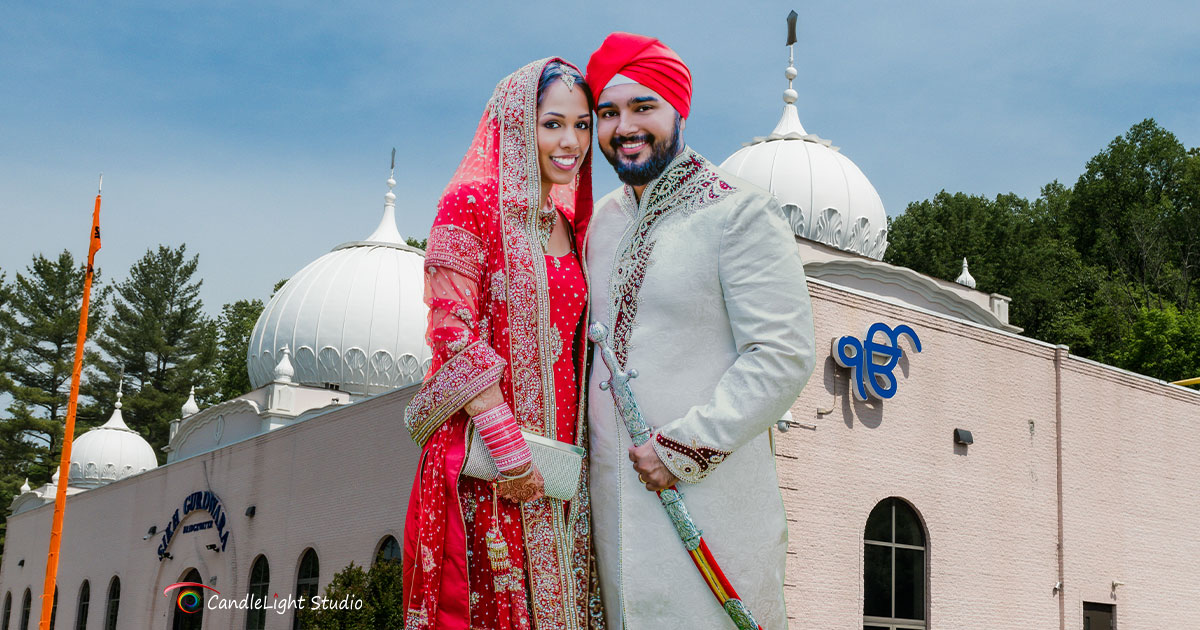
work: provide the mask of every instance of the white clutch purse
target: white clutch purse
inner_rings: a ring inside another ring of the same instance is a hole
[[[582,460],[586,453],[581,447],[551,439],[522,430],[522,435],[531,449],[533,461],[543,476],[546,496],[566,501],[572,500],[576,494],[581,474]],[[491,481],[499,479],[500,473],[479,432],[471,423],[467,443],[467,451],[462,474],[475,478]]]

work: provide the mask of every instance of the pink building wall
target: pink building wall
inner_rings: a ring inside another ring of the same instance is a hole
[[[1200,545],[1189,533],[1200,519],[1200,458],[1200,394],[1065,355],[1062,360],[1064,574],[1059,578],[1059,536],[1056,347],[1029,339],[872,299],[819,281],[810,281],[819,354],[825,358],[792,410],[793,420],[817,426],[776,435],[777,464],[789,521],[788,604],[793,627],[819,629],[862,628],[864,529],[871,508],[890,495],[911,502],[926,524],[929,628],[1082,628],[1082,601],[1116,604],[1118,627],[1181,627],[1197,616],[1196,584],[1200,582]],[[913,326],[924,346],[918,355],[908,348],[896,372],[901,379],[896,397],[883,402],[858,402],[849,392],[850,371],[835,365],[828,351],[832,338],[846,334],[862,338],[872,322]],[[954,428],[971,430],[975,443],[968,447],[953,443]],[[1112,580],[1128,582],[1110,598]],[[1065,586],[1061,595],[1053,589],[1060,578]]]
[[[1195,535],[1200,518],[1200,395],[1180,388],[1160,386],[1146,379],[1083,360],[1071,359],[1063,364],[1063,490],[1066,628],[1082,628],[1082,601],[1116,604],[1117,628],[1183,628],[1200,626],[1200,536]],[[1114,581],[1125,585],[1113,588]]]

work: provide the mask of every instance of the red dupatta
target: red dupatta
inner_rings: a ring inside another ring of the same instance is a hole
[[[431,308],[427,339],[434,353],[430,374],[406,411],[406,426],[423,451],[406,519],[404,561],[406,628],[467,629],[470,617],[465,530],[458,489],[468,419],[461,406],[498,381],[522,429],[555,439],[556,415],[549,296],[543,252],[536,236],[541,186],[536,140],[536,88],[545,65],[561,59],[547,58],[522,67],[497,85],[480,121],[473,142],[442,197],[426,251],[426,301]],[[587,628],[590,584],[590,521],[585,469],[578,495],[566,511],[561,501],[546,498],[520,506],[528,590],[538,630]],[[579,252],[592,212],[590,150],[573,185],[555,187],[550,195],[572,225]],[[577,422],[576,443],[584,443],[586,422]],[[584,348],[581,342],[575,350],[581,376]]]

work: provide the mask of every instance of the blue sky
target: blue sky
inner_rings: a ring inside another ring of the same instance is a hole
[[[426,235],[438,195],[464,152],[487,97],[498,79],[532,59],[559,54],[581,65],[609,31],[626,30],[658,36],[678,51],[693,70],[695,93],[686,137],[691,145],[718,163],[754,136],[768,134],[779,116],[787,57],[784,18],[792,7],[800,13],[800,42],[796,47],[800,117],[808,131],[831,140],[868,175],[892,215],[942,189],[989,195],[1011,191],[1031,198],[1053,178],[1072,185],[1088,159],[1134,123],[1151,116],[1190,146],[1200,145],[1200,3],[1184,2],[757,2],[686,2],[524,3],[10,2],[0,9],[0,265],[10,280],[38,251],[52,256],[66,247],[83,256],[98,172],[105,172],[104,245],[97,260],[107,281],[118,280],[149,247],[184,243],[198,255],[207,311],[239,298],[268,297],[272,285],[339,243],[367,236],[380,219],[390,149],[397,146],[398,222],[403,235]],[[600,160],[596,190],[614,187],[617,181]]]

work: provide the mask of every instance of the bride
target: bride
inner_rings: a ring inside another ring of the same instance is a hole
[[[576,66],[552,57],[527,64],[500,82],[486,107],[472,143],[440,201],[426,254],[425,300],[430,309],[427,340],[434,353],[432,370],[406,412],[406,426],[423,451],[405,522],[404,567],[405,628],[442,630],[581,629],[599,627],[603,621],[592,563],[586,456],[573,498],[566,501],[545,496],[545,482],[520,431],[587,448],[579,394],[583,372],[586,283],[579,253],[592,208],[590,154],[592,133],[591,94]],[[477,430],[500,475],[494,482],[462,474],[471,432]]]

